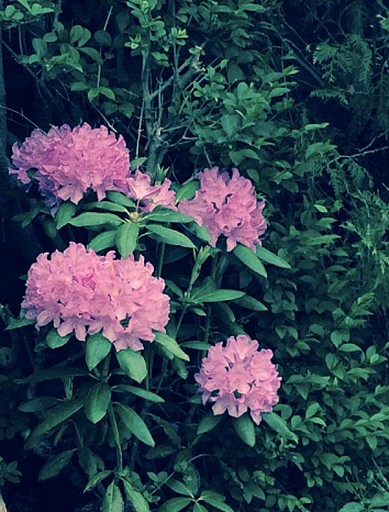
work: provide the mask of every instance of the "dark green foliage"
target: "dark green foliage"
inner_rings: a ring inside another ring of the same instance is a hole
[[[22,221],[57,236],[41,240],[47,250],[90,227],[89,246],[100,252],[115,246],[122,256],[145,249],[138,230],[154,243],[146,254],[165,279],[172,302],[171,330],[155,339],[156,356],[122,351],[111,357],[107,340],[90,336],[85,347],[87,368],[81,370],[72,359],[73,342],[49,333],[2,336],[1,350],[13,358],[0,360],[0,382],[4,403],[0,425],[1,439],[28,435],[26,448],[41,454],[45,462],[38,476],[45,480],[74,465],[86,475],[81,484],[100,493],[104,511],[123,511],[124,501],[136,511],[217,510],[241,512],[308,511],[345,512],[385,510],[388,489],[389,386],[387,377],[389,282],[387,178],[389,81],[387,71],[389,33],[388,10],[380,1],[229,0],[224,2],[179,0],[84,1],[40,2],[24,0],[3,5],[4,48],[15,72],[22,73],[22,92],[31,91],[39,107],[28,113],[43,130],[54,124],[86,122],[104,124],[124,135],[131,150],[133,169],[140,163],[155,179],[166,173],[181,184],[207,166],[236,167],[254,182],[259,198],[265,198],[269,226],[264,242],[265,251],[248,254],[242,246],[228,254],[204,247],[191,255],[202,234],[184,218],[157,211],[142,226],[122,220],[134,203],[115,192],[103,204],[89,203],[89,212],[64,203],[48,227],[46,213],[35,199]],[[242,419],[210,416],[209,406],[200,408],[193,377],[209,344],[244,332],[273,350],[282,380],[280,402],[258,427]],[[9,113],[9,129],[24,139],[32,126],[19,128],[20,119]],[[20,111],[23,98],[15,95],[11,77],[7,77],[11,104]],[[13,464],[0,466],[0,477],[11,481],[17,473]],[[176,194],[192,198],[197,187],[189,180]],[[70,362],[59,364],[45,345],[70,357]],[[24,343],[36,340],[36,351],[26,363]],[[12,409],[5,406],[10,396],[18,403]],[[3,309],[4,324],[12,323],[9,314]],[[132,386],[121,382],[129,376]],[[17,329],[23,319],[10,325]]]

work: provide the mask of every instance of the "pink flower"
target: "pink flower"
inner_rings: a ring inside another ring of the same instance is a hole
[[[16,169],[9,169],[10,174],[15,175],[25,185],[30,184],[31,179],[27,171],[33,168],[37,169],[33,177],[38,183],[40,192],[46,199],[49,206],[57,206],[59,202],[69,200],[77,205],[85,193],[90,189],[96,192],[99,200],[103,199],[107,190],[117,190],[124,186],[125,181],[129,174],[129,152],[121,135],[118,139],[104,126],[92,130],[89,124],[85,123],[72,129],[66,125],[59,127],[52,127],[46,134],[40,130],[34,130],[21,146],[14,144],[13,149],[12,162]]]
[[[64,336],[73,332],[78,340],[85,340],[87,334],[94,334],[100,332],[115,345],[116,350],[130,348],[136,351],[144,349],[141,340],[152,342],[155,337],[153,330],[165,332],[165,327],[169,319],[169,296],[163,293],[165,283],[163,279],[152,276],[153,266],[149,263],[145,263],[142,255],[137,262],[131,254],[128,258],[116,260],[113,250],[105,256],[98,255],[92,250],[87,251],[83,245],[71,242],[68,248],[63,252],[55,251],[49,260],[48,253],[40,254],[29,270],[26,288],[26,293],[22,306],[27,318],[36,320],[36,326],[39,328],[52,322],[60,335]]]
[[[163,206],[173,210],[177,210],[175,203],[175,192],[170,189],[171,182],[169,179],[165,179],[163,183],[158,185],[151,185],[151,179],[149,175],[141,172],[138,168],[134,174],[127,178],[126,182],[126,186],[122,191],[129,197],[137,201],[140,205],[143,212],[150,212],[157,206]]]
[[[277,391],[280,386],[281,379],[278,375],[276,368],[271,362],[273,354],[271,350],[267,349],[258,350],[259,343],[255,340],[251,340],[245,335],[228,338],[225,348],[221,342],[210,348],[207,357],[203,359],[201,368],[199,373],[195,374],[195,379],[200,386],[203,404],[209,401],[214,403],[213,410],[215,415],[222,414],[227,410],[232,417],[239,417],[249,410],[254,423],[259,424],[261,420],[261,413],[271,412],[272,408],[278,401]]]
[[[205,169],[199,176],[201,187],[196,193],[195,197],[190,200],[183,200],[178,206],[179,211],[194,218],[197,223],[206,227],[211,235],[211,245],[215,246],[220,235],[224,235],[227,240],[227,251],[232,251],[239,242],[255,251],[255,244],[261,244],[259,237],[266,231],[267,225],[262,213],[265,205],[264,201],[258,202],[255,193],[254,187],[250,181],[240,175],[238,169],[233,169],[232,178],[227,172],[219,173],[219,168],[215,167],[211,169]]]

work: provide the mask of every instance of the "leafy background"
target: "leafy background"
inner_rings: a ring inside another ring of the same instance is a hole
[[[174,458],[174,468],[187,490],[173,485],[165,490],[163,499],[182,499],[175,510],[182,510],[186,494],[212,488],[226,496],[226,502],[236,511],[308,511],[351,512],[388,510],[388,435],[389,419],[387,361],[388,351],[388,178],[389,80],[388,70],[389,10],[380,0],[335,0],[191,1],[187,0],[69,1],[1,0],[2,66],[0,70],[1,252],[0,298],[3,324],[17,314],[24,286],[18,276],[24,274],[38,253],[55,248],[55,232],[36,206],[36,199],[28,200],[7,178],[11,144],[25,139],[36,125],[46,131],[52,124],[105,124],[125,137],[133,160],[145,157],[144,168],[153,176],[159,166],[167,169],[170,177],[182,183],[205,166],[236,167],[254,182],[259,196],[266,199],[269,228],[263,245],[289,263],[289,268],[265,262],[267,277],[251,273],[237,261],[223,276],[223,287],[243,290],[262,304],[248,312],[237,303],[208,305],[206,311],[213,323],[208,328],[217,342],[217,333],[247,332],[273,350],[283,380],[277,412],[288,427],[283,433],[264,422],[258,428],[254,447],[237,440],[231,425],[224,417],[218,425],[203,425],[204,432],[195,443],[193,430],[202,418],[184,418],[188,407],[178,404],[171,410],[172,423],[187,422],[181,438],[169,422],[161,423],[161,452],[147,451],[149,478],[158,489],[165,477],[167,453]],[[12,504],[18,465],[23,475],[19,488],[25,510],[32,510],[43,494],[68,493],[69,486],[81,492],[75,463],[60,478],[46,481],[47,475],[40,473],[41,484],[35,484],[41,466],[55,454],[23,450],[23,437],[33,423],[31,412],[19,407],[25,396],[16,379],[31,374],[37,358],[26,356],[28,343],[20,344],[20,338],[11,331],[2,333],[0,354],[2,397],[0,432],[3,460],[0,469],[10,510],[22,510],[20,503]],[[11,218],[29,211],[32,222],[22,229]],[[184,327],[189,330],[199,326],[195,312]],[[164,277],[178,270],[174,264]],[[32,489],[30,502],[24,489]],[[73,508],[81,507],[86,494]],[[200,501],[193,510],[202,512]]]

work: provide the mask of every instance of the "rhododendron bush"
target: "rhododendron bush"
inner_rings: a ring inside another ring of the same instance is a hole
[[[281,381],[271,350],[266,348],[266,340],[255,341],[243,330],[235,339],[233,322],[224,325],[218,319],[219,308],[229,318],[236,308],[257,311],[262,309],[261,301],[241,289],[228,287],[228,270],[243,264],[249,274],[259,277],[267,274],[256,252],[268,227],[264,217],[265,201],[257,197],[254,186],[236,170],[220,172],[217,167],[206,169],[184,184],[170,181],[161,168],[153,179],[139,167],[130,171],[128,150],[121,136],[117,137],[105,127],[93,128],[85,123],[72,129],[68,126],[52,127],[47,134],[36,129],[22,145],[14,145],[10,173],[28,190],[37,183],[39,215],[52,225],[51,236],[53,245],[60,244],[57,249],[39,255],[28,271],[21,315],[10,328],[34,324],[37,350],[54,350],[55,365],[42,370],[43,375],[72,381],[72,388],[65,388],[65,401],[59,393],[57,405],[48,411],[27,438],[26,447],[33,448],[43,439],[50,444],[57,428],[64,428],[70,419],[76,427],[83,448],[72,447],[72,436],[68,433],[60,443],[55,442],[57,454],[43,465],[40,476],[57,474],[75,457],[88,478],[86,489],[93,489],[99,481],[105,511],[113,492],[121,503],[125,495],[136,511],[153,510],[154,498],[125,475],[125,471],[133,471],[142,459],[147,468],[158,449],[165,450],[160,426],[170,438],[169,430],[189,417],[196,417],[200,426],[187,440],[192,447],[225,417],[225,429],[231,428],[242,444],[253,446],[262,417],[275,431],[290,432],[282,419],[272,411]],[[233,510],[219,494],[205,490],[199,497],[227,511]],[[95,440],[101,431],[110,432],[108,445],[102,437],[96,450]],[[70,369],[65,362],[69,356],[77,360],[77,370]],[[169,510],[175,502],[173,498],[164,503],[162,509]],[[208,401],[213,404],[211,412],[206,405]],[[288,265],[273,254],[276,261]],[[41,379],[39,370],[34,379]]]

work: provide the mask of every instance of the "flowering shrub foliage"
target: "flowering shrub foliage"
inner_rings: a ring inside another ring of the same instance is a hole
[[[124,493],[137,512],[150,512],[148,501],[139,491],[132,488],[132,463],[125,458],[123,446],[133,435],[143,444],[154,447],[155,442],[148,424],[154,421],[173,439],[169,424],[183,407],[191,418],[191,399],[197,401],[196,389],[201,391],[203,404],[213,402],[213,415],[220,415],[227,411],[242,442],[252,447],[256,441],[254,428],[278,401],[277,393],[281,380],[272,361],[272,350],[258,350],[258,342],[245,334],[229,337],[226,346],[210,343],[212,309],[206,304],[221,303],[230,316],[234,313],[226,303],[240,300],[239,307],[261,312],[264,305],[241,289],[222,289],[223,275],[230,264],[242,263],[246,271],[265,277],[266,271],[255,249],[267,227],[263,215],[264,201],[258,202],[253,185],[234,168],[231,176],[215,167],[200,173],[201,187],[191,200],[194,183],[173,186],[169,178],[160,183],[138,169],[132,174],[129,168],[129,154],[122,137],[117,138],[104,127],[93,129],[86,123],[73,129],[66,125],[50,129],[47,135],[36,129],[22,146],[14,146],[12,160],[16,169],[9,169],[25,186],[36,180],[43,199],[37,218],[51,227],[52,241],[61,241],[61,249],[40,254],[29,269],[22,309],[22,324],[35,323],[42,346],[60,350],[73,336],[86,344],[73,344],[83,357],[74,375],[82,375],[83,383],[72,383],[73,396],[66,388],[66,396],[50,414],[59,411],[56,425],[63,425],[71,416],[87,448],[79,456],[79,463],[89,477],[91,489],[95,486],[96,462],[85,465],[85,454],[98,463],[103,478],[113,476],[104,496],[103,511],[110,510],[110,496],[114,494],[122,505],[122,492],[117,482],[124,477]],[[175,371],[185,383],[195,365],[185,366],[191,357],[183,350],[190,334],[199,341],[189,341],[188,349],[208,351],[200,370],[194,376],[197,385],[178,409],[175,400],[189,394],[186,387],[177,382],[169,389]],[[62,470],[78,448],[69,448],[43,466],[40,478],[52,476]],[[206,490],[201,499],[228,512],[233,511],[217,493],[209,495]],[[27,446],[33,446],[51,424],[44,421],[27,439]],[[160,389],[164,381],[174,399],[164,409]],[[107,449],[111,460],[116,457],[117,470],[104,470]],[[266,259],[282,266],[289,266],[279,257],[265,250]],[[155,401],[161,406],[160,418],[153,412],[147,420],[147,411]],[[68,377],[67,368],[53,367],[55,378]],[[192,314],[209,318],[208,326],[193,322]],[[221,234],[227,239],[227,248],[215,248]],[[196,223],[208,229],[211,236],[209,244]],[[150,403],[137,408],[133,396]],[[174,497],[161,510],[165,512],[175,505]],[[276,415],[276,422],[288,430],[282,419]],[[235,333],[230,323],[225,336]],[[102,447],[94,447],[95,439],[101,439]],[[133,444],[134,460],[139,445]],[[146,388],[132,385],[147,382]],[[79,421],[77,415],[81,408],[84,412]],[[108,429],[110,442],[104,441]],[[205,411],[199,414],[208,422]],[[41,328],[52,325],[51,330]]]
[[[214,403],[213,408],[214,415],[221,414],[227,410],[232,417],[240,417],[249,409],[253,421],[258,425],[261,420],[261,413],[271,411],[273,407],[278,401],[277,390],[279,389],[281,380],[274,365],[270,362],[273,355],[272,350],[264,349],[258,351],[259,343],[255,340],[250,340],[246,335],[228,338],[225,348],[221,342],[210,348],[207,356],[203,360],[200,372],[195,375],[195,380],[200,384],[203,404],[209,401]]]
[[[26,288],[26,295],[22,305],[26,318],[35,320],[38,328],[52,322],[60,335],[64,336],[74,331],[76,338],[84,341],[87,335],[95,334],[101,331],[106,338],[112,342],[117,350],[129,348],[136,351],[144,349],[141,340],[153,341],[155,336],[152,330],[163,331],[169,319],[169,298],[163,291],[165,284],[163,279],[152,277],[153,267],[150,263],[145,263],[142,255],[137,262],[132,255],[127,258],[116,260],[113,250],[105,256],[99,256],[92,250],[87,251],[83,245],[71,242],[69,247],[63,252],[55,251],[49,260],[47,253],[39,255],[36,262],[30,267]]]
[[[129,153],[122,135],[117,138],[104,126],[93,129],[89,124],[85,123],[72,129],[67,125],[51,128],[47,134],[38,129],[34,130],[31,135],[20,147],[15,142],[13,149],[12,162],[17,169],[10,169],[10,173],[16,176],[23,184],[27,185],[31,183],[31,178],[27,172],[31,169],[36,169],[34,176],[39,185],[39,190],[45,198],[49,206],[57,206],[60,202],[70,200],[77,205],[85,193],[90,189],[96,192],[99,200],[103,199],[107,190],[116,190],[125,186],[125,181],[129,172]]]
[[[265,204],[263,200],[258,203],[252,183],[240,175],[238,170],[234,168],[232,177],[226,172],[220,173],[217,167],[203,170],[199,175],[201,186],[193,199],[181,201],[178,209],[183,213],[194,218],[199,225],[204,225],[211,234],[211,245],[215,247],[220,234],[227,238],[227,251],[232,251],[238,242],[254,250],[256,244],[261,244],[259,238],[266,230],[267,225],[262,213]]]

